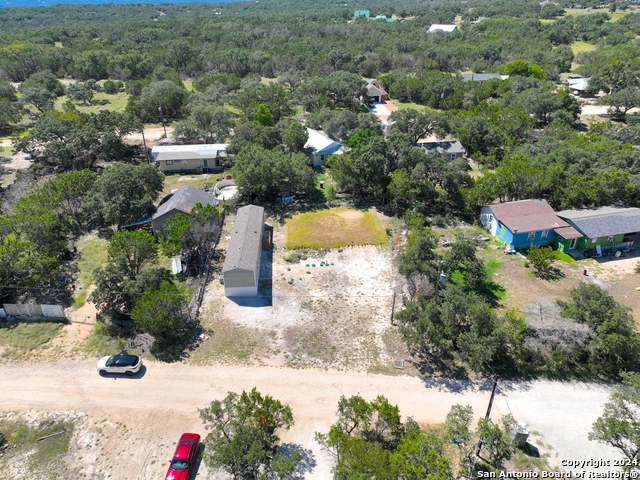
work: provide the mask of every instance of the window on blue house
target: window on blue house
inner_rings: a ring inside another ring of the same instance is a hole
[[[548,238],[549,230],[544,230],[543,232],[542,230],[541,238],[544,239]]]
[[[535,232],[529,232],[528,234],[527,241],[531,242],[532,241],[534,240]]]

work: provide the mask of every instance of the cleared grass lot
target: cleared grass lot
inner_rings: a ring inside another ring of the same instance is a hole
[[[375,213],[371,211],[366,212],[341,208],[310,212],[296,215],[286,222],[287,234],[286,249],[327,249],[358,245],[384,245],[389,241],[384,229],[378,220]]]
[[[0,328],[0,350],[3,357],[25,357],[31,354],[35,350],[48,343],[53,338],[60,334],[63,327],[63,323],[51,322],[17,323],[12,322],[4,322]]]

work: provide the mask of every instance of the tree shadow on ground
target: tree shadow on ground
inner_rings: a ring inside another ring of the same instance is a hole
[[[284,456],[289,457],[296,451],[301,457],[293,473],[286,478],[293,480],[302,480],[313,471],[317,464],[314,454],[310,449],[306,449],[297,444],[291,443],[287,443],[279,446],[279,452],[283,454]]]
[[[566,277],[563,271],[558,268],[554,267],[550,267],[545,270],[539,271],[535,273],[535,276],[540,279],[548,281],[558,281]]]

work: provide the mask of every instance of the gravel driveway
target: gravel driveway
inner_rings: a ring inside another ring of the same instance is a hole
[[[223,398],[227,392],[257,387],[260,391],[291,405],[296,423],[292,430],[281,435],[284,442],[296,444],[307,453],[311,466],[303,477],[310,479],[330,479],[330,463],[313,439],[313,431],[326,431],[334,420],[337,403],[341,395],[360,394],[368,400],[382,393],[400,407],[401,413],[424,423],[441,423],[453,404],[471,404],[477,417],[485,414],[492,382],[478,383],[373,375],[364,373],[266,367],[212,366],[206,367],[148,362],[146,370],[135,378],[117,377],[101,378],[95,370],[95,359],[54,363],[3,364],[0,380],[0,411],[84,411],[91,420],[89,427],[102,433],[101,453],[86,467],[94,470],[93,479],[101,470],[108,479],[157,478],[163,474],[176,440],[183,431],[193,430],[204,433],[196,411],[213,400]],[[609,391],[608,387],[582,383],[557,383],[538,381],[504,384],[494,403],[492,417],[512,412],[516,419],[528,423],[558,454],[560,459],[584,460],[618,458],[610,447],[587,441],[587,435],[592,423],[601,412]],[[130,458],[125,462],[118,454],[123,440],[121,428],[125,426]],[[198,478],[209,478],[203,464]]]

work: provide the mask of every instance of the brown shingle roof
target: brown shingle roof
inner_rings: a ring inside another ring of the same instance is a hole
[[[569,227],[568,223],[558,217],[550,206],[545,202],[541,200],[519,200],[521,201],[508,202],[499,204],[489,205],[496,219],[512,232],[528,232],[549,229],[553,229],[565,227]]]

